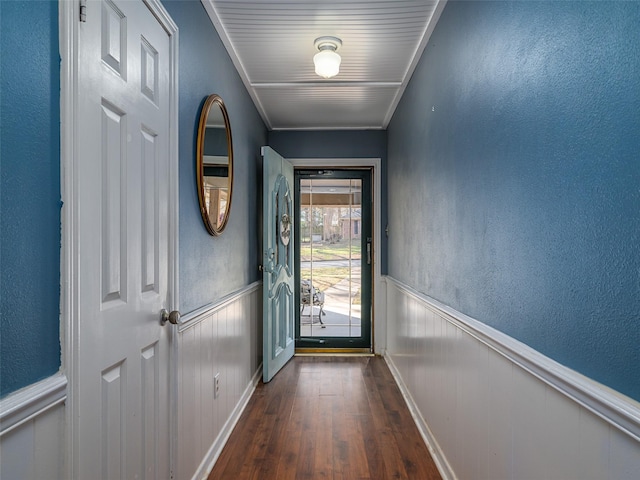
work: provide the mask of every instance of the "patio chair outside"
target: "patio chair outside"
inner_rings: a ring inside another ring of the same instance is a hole
[[[309,315],[311,324],[313,321],[313,307],[320,307],[317,316],[322,328],[326,328],[322,320],[322,316],[327,314],[323,311],[324,303],[324,292],[321,291],[313,286],[310,280],[302,279],[300,285],[300,289],[301,317],[306,306],[310,306],[311,310]]]

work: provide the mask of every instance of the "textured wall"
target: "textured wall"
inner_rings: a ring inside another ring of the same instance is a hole
[[[58,2],[0,1],[1,56],[0,81],[1,96],[0,197],[0,395],[4,395],[55,373],[60,365],[59,317],[60,235],[60,165],[59,102],[60,76],[58,42]]]
[[[281,155],[286,158],[381,158],[382,189],[381,198],[381,223],[383,231],[387,223],[387,133],[383,131],[350,131],[273,131],[269,133],[269,145]],[[387,239],[383,233],[381,251],[381,270],[382,274],[387,274]]]
[[[179,143],[180,235],[179,257],[180,307],[183,314],[208,304],[259,279],[258,220],[259,200],[257,196],[260,164],[260,147],[267,142],[267,131],[200,1],[178,1],[164,0],[163,4],[178,26],[180,46],[179,56],[180,70],[179,120],[180,124]],[[215,92],[222,97],[229,114],[233,137],[234,155],[234,173],[233,194],[229,222],[221,237],[212,237],[206,231],[199,211],[195,172],[196,137],[199,115],[206,96]]]
[[[389,241],[389,273],[406,284],[512,336],[565,365],[640,400],[640,110],[640,2],[462,2],[450,1],[447,5],[389,128],[389,212],[391,235]]]

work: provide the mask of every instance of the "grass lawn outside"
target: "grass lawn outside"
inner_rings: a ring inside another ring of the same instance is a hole
[[[311,256],[313,255],[313,261],[336,260],[361,259],[361,248],[360,239],[354,239],[350,246],[348,241],[343,241],[333,244],[314,244],[313,246],[309,244],[304,244],[300,246],[300,257],[303,262],[312,260]]]

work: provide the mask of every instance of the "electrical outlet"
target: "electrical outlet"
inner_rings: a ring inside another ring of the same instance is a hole
[[[217,399],[219,395],[220,383],[220,374],[218,371],[214,377],[214,400],[216,397]]]

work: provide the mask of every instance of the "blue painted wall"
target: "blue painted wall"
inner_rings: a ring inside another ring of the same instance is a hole
[[[389,258],[390,275],[528,344],[564,364],[640,400],[640,126],[639,2],[449,2],[389,129]],[[60,204],[58,11],[56,2],[0,1],[1,48],[0,281],[0,396],[56,373],[60,364],[59,319]],[[205,305],[258,279],[259,146],[267,143],[267,132],[199,1],[164,1],[180,30],[180,287],[183,313]],[[233,130],[236,164],[233,201],[229,226],[220,238],[209,237],[202,225],[197,205],[194,159],[197,117],[206,94],[222,94],[229,110]],[[385,157],[385,132],[271,132],[268,143],[287,157]]]
[[[269,133],[269,145],[281,155],[286,158],[381,158],[382,189],[381,196],[381,222],[383,230],[387,223],[387,132],[372,130],[349,130],[347,131],[273,131]],[[383,233],[381,249],[381,270],[383,274],[387,274],[387,240]]]
[[[53,374],[60,368],[59,298],[60,254],[60,190],[59,91],[58,10],[56,2],[0,1],[1,60],[0,77],[0,126],[1,130],[0,153],[0,214],[0,397]]]
[[[180,46],[179,54],[180,72],[179,119],[180,123],[179,156],[180,220],[179,255],[180,309],[183,314],[213,302],[261,278],[258,269],[260,261],[259,247],[258,214],[261,204],[258,196],[261,164],[260,147],[267,144],[267,130],[200,1],[181,0],[164,0],[163,4],[178,26]],[[229,114],[232,131],[234,151],[234,171],[233,194],[229,221],[222,235],[218,237],[211,237],[204,227],[199,208],[195,172],[195,158],[197,129],[200,111],[206,97],[214,92],[222,97]]]
[[[640,2],[465,2],[449,1],[388,130],[389,153],[389,274],[414,288],[512,336],[565,365],[640,401],[640,54]]]

